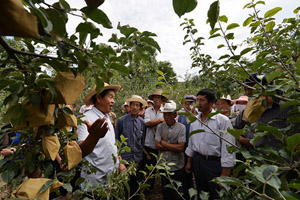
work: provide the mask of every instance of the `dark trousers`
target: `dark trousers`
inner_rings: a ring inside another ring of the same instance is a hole
[[[130,195],[129,195],[127,190],[125,187],[125,191],[126,199],[127,199],[134,194],[135,194],[139,187],[139,183],[142,182],[143,176],[143,174],[138,171],[142,170],[141,166],[139,163],[137,167],[136,175],[130,175],[130,179],[128,183],[130,190]],[[138,194],[131,198],[131,199],[135,200],[139,200],[140,199],[139,194],[140,193],[136,193]]]
[[[185,168],[183,168],[183,169],[175,171],[172,172],[175,174],[171,175],[170,174],[170,178],[175,181],[179,181],[183,184],[181,185],[183,186],[179,187],[178,192],[175,190],[171,188],[167,187],[165,187],[166,185],[171,184],[170,181],[167,177],[163,176],[161,176],[161,180],[163,197],[164,200],[180,200],[182,199],[178,193],[179,191],[184,197],[184,194],[183,194],[185,190],[184,188],[185,174]],[[174,186],[176,187],[177,186],[174,182]]]
[[[155,166],[157,161],[156,157],[153,155],[151,154],[154,153],[156,155],[158,155],[158,151],[155,149],[154,149],[144,146],[144,149],[147,151],[151,158],[151,160],[148,160],[146,155],[147,154],[143,153],[143,159],[141,165],[143,171],[147,172],[147,174],[149,174],[149,170],[146,168],[146,164],[150,166],[151,165]],[[154,188],[155,181],[155,178],[151,178],[153,179],[149,179],[147,183],[150,185],[149,191],[150,190]]]
[[[218,177],[221,175],[222,170],[220,158],[219,160],[215,159],[207,159],[203,158],[200,154],[196,153],[195,153],[193,157],[193,170],[195,177],[196,183],[196,187],[199,195],[202,191],[209,192],[210,194],[210,200],[219,198],[217,191],[221,190],[220,189],[219,185],[213,182],[210,182],[213,178]]]
[[[193,173],[186,173],[186,172],[184,169],[185,175],[185,182],[184,180],[185,189],[184,196],[185,200],[187,200],[192,199],[189,197],[189,193],[188,190],[191,188],[195,189],[194,188]],[[187,156],[185,153],[185,165],[186,167],[187,160]],[[191,157],[191,164],[193,163],[193,159]],[[192,164],[191,166],[193,166]]]

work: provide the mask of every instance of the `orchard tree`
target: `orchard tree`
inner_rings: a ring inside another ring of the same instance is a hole
[[[97,84],[97,91],[101,91],[105,82],[110,83],[112,77],[115,72],[121,73],[127,76],[130,74],[130,67],[133,63],[138,64],[147,60],[161,49],[153,38],[157,35],[148,31],[140,32],[134,27],[118,24],[117,28],[119,33],[114,33],[105,44],[97,39],[102,36],[101,30],[113,28],[108,16],[102,10],[97,8],[104,1],[100,1],[96,6],[93,1],[86,0],[88,6],[80,9],[70,7],[66,0],[60,0],[50,4],[43,0],[23,0],[23,6],[20,0],[10,0],[3,2],[0,10],[1,14],[0,47],[1,57],[0,82],[2,106],[6,108],[2,123],[11,123],[13,130],[21,132],[20,141],[14,153],[0,160],[0,172],[3,181],[12,185],[13,190],[22,183],[25,177],[43,177],[51,179],[41,189],[40,194],[52,186],[56,178],[64,183],[63,188],[69,192],[73,191],[73,195],[80,197],[92,188],[88,183],[84,191],[74,189],[70,183],[76,172],[81,169],[77,167],[57,174],[51,153],[44,138],[55,138],[55,144],[51,147],[62,157],[61,166],[70,164],[61,147],[66,146],[72,140],[76,139],[76,134],[67,131],[67,125],[77,126],[77,121],[68,105],[74,103],[76,99],[85,88],[88,92],[93,85]],[[136,172],[133,163],[124,174],[120,175],[117,172],[110,177],[109,185],[110,191],[106,192],[106,185],[99,186],[94,191],[91,198],[98,196],[110,198],[120,196],[124,198],[124,187],[130,174]],[[75,34],[67,32],[66,26],[70,15],[78,17]],[[0,139],[6,136],[10,130],[3,130]],[[80,178],[75,181],[77,186],[85,180]],[[65,116],[69,120],[61,122],[61,116]],[[119,84],[119,80],[115,79],[114,83]],[[14,37],[4,37],[5,35]],[[84,87],[86,82],[88,87]]]

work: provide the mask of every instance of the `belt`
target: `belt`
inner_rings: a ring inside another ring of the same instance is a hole
[[[195,155],[203,159],[208,160],[213,160],[220,161],[221,157],[216,156],[204,155],[203,155],[199,153],[195,153]]]

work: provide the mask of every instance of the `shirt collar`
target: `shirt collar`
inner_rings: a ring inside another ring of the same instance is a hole
[[[106,117],[105,118],[109,119],[109,115],[107,114],[105,115],[99,110],[94,106],[93,105],[92,109],[97,115],[98,117],[102,118]]]
[[[154,113],[155,111],[155,110],[153,106],[151,108]],[[162,105],[159,110],[160,111],[162,111],[162,107],[163,109]]]
[[[169,126],[166,124],[167,127],[171,129],[173,129],[177,123],[176,120],[174,124],[175,125]]]
[[[213,120],[217,119],[217,115],[218,114],[214,115],[209,119],[213,119]],[[200,119],[201,119],[201,112],[199,112],[200,113],[196,116]],[[213,108],[212,110],[211,114],[212,113],[216,112]]]

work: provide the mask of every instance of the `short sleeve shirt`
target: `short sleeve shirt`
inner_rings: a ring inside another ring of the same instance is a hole
[[[194,152],[200,153],[201,155],[205,155],[221,157],[221,167],[233,167],[235,164],[235,153],[230,154],[227,150],[227,147],[232,145],[216,136],[207,127],[197,120],[192,123],[190,128],[190,132],[197,130],[203,130],[203,132],[197,133],[192,135],[189,139],[188,146],[185,152],[189,157],[193,157]],[[217,114],[208,119],[204,123],[207,125],[216,133],[222,137],[225,138],[233,144],[235,144],[235,138],[230,134],[226,132],[228,128],[233,129],[229,118],[221,114]],[[196,117],[201,120],[201,113]]]
[[[156,141],[161,142],[159,141],[164,140],[167,142],[171,144],[185,143],[186,141],[186,132],[185,127],[182,123],[176,122],[173,126],[169,127],[166,123],[162,123],[158,125],[156,134],[155,139]],[[185,163],[184,156],[184,152],[163,151],[159,151],[159,154],[163,153],[163,158],[169,163],[175,163],[175,165],[172,165],[170,171],[174,171],[179,170],[183,168]]]
[[[88,161],[91,165],[97,169],[97,173],[86,174],[84,169],[82,170],[81,175],[84,178],[89,180],[94,186],[98,183],[106,183],[106,176],[119,166],[118,159],[116,164],[114,164],[113,158],[112,154],[114,154],[116,158],[118,158],[117,154],[117,148],[115,145],[115,133],[108,114],[105,115],[94,106],[92,109],[84,113],[83,121],[86,120],[90,122],[91,124],[99,118],[105,118],[108,124],[109,130],[103,138],[100,138],[93,151],[83,159]],[[85,140],[89,134],[86,124],[82,124],[78,126],[78,142]]]
[[[153,149],[155,149],[155,138],[154,134],[153,129],[155,129],[155,127],[147,127],[146,130],[146,134],[145,139],[144,146],[149,147]],[[146,123],[152,120],[156,120],[162,118],[163,118],[163,114],[160,112],[159,111],[156,113],[153,107],[149,107],[151,108],[147,108],[145,112],[145,117],[144,119],[145,123]]]

